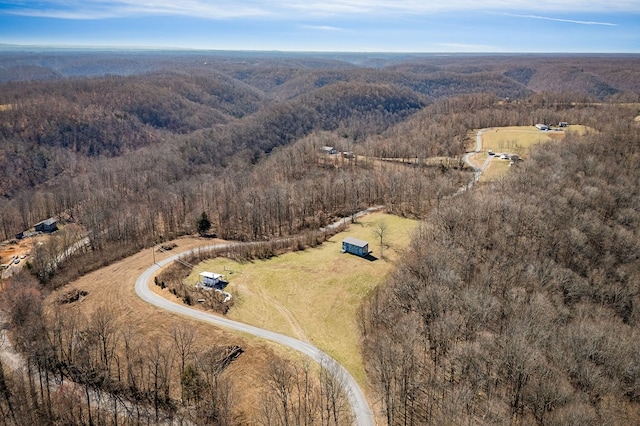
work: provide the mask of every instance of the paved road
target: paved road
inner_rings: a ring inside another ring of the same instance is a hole
[[[348,371],[328,355],[313,345],[288,336],[246,324],[230,320],[226,318],[195,309],[167,300],[149,289],[149,282],[152,276],[163,267],[183,256],[203,249],[199,248],[177,254],[156,263],[141,274],[136,281],[135,288],[137,294],[145,301],[165,310],[215,325],[246,333],[278,343],[303,353],[326,368],[336,376],[343,383],[355,417],[355,423],[360,426],[374,426],[374,419],[367,401],[357,383]],[[223,248],[233,244],[220,244],[203,248],[207,249]]]

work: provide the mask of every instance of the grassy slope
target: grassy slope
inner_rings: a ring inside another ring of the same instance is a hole
[[[567,132],[575,132],[579,134],[584,134],[590,130],[586,126],[578,125],[571,125],[561,132],[551,131],[541,131],[532,126],[518,126],[502,127],[488,130],[484,132],[482,137],[483,141],[482,151],[471,159],[476,164],[482,164],[487,156],[487,153],[490,149],[496,153],[507,153],[516,154],[525,159],[529,156],[531,148],[538,143],[542,143],[562,140]],[[493,159],[483,174],[482,181],[486,182],[498,179],[508,171],[509,167],[509,160]]]
[[[229,318],[307,340],[327,352],[348,369],[362,385],[366,382],[363,364],[359,348],[358,311],[364,297],[370,290],[384,282],[386,275],[393,270],[395,261],[410,241],[411,233],[416,229],[418,222],[389,215],[378,213],[362,218],[345,232],[337,235],[317,248],[283,255],[269,260],[241,263],[222,258],[207,261],[197,266],[187,281],[192,284],[196,282],[201,271],[206,270],[226,274],[230,284],[226,289],[237,297],[236,304],[228,314]],[[379,241],[373,232],[376,222],[385,221],[388,226],[383,259],[370,261],[351,255],[341,253],[341,240],[348,235],[368,241],[374,256],[380,257]]]
[[[563,138],[566,132],[576,132],[583,135],[588,129],[584,126],[576,125],[571,125],[561,132],[551,131],[541,131],[532,126],[514,126],[491,129],[483,133],[483,151],[493,150],[495,152],[506,152],[518,154],[522,157],[527,157],[532,146],[538,143],[542,143]]]

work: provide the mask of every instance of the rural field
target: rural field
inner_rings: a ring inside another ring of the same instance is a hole
[[[578,125],[571,125],[561,130],[541,131],[533,126],[514,126],[495,128],[489,129],[483,133],[483,151],[493,150],[495,153],[502,152],[508,152],[524,157],[528,156],[532,146],[541,143],[560,140],[569,132],[574,132],[583,136],[589,130],[586,126]]]
[[[121,331],[123,336],[132,331],[139,339],[135,342],[142,347],[151,348],[159,344],[171,357],[175,357],[171,335],[172,328],[184,326],[194,331],[197,337],[196,348],[200,352],[216,345],[241,346],[245,351],[229,368],[230,374],[243,379],[234,381],[234,391],[243,396],[235,405],[241,411],[250,411],[247,407],[255,406],[260,400],[262,378],[258,375],[272,357],[274,352],[288,353],[273,345],[247,336],[234,333],[174,314],[168,313],[145,302],[136,295],[134,288],[136,278],[153,263],[152,249],[147,249],[104,268],[88,274],[52,293],[47,297],[45,305],[48,311],[59,309],[75,312],[79,316],[88,320],[100,309],[106,309],[115,319],[114,328]],[[177,245],[176,250],[186,250],[223,241],[188,237],[173,240]],[[75,288],[88,294],[76,302],[62,305],[57,302],[61,296]],[[173,252],[155,253],[155,259],[159,261],[169,256]],[[121,350],[123,338],[118,336],[118,346]],[[163,297],[174,298],[171,294],[165,291]]]
[[[482,150],[477,154],[469,159],[477,165],[482,165],[487,157],[490,150],[497,154],[503,153],[516,154],[522,159],[529,158],[532,146],[543,143],[563,140],[567,133],[572,132],[583,135],[591,131],[587,126],[579,125],[571,125],[561,130],[540,131],[533,126],[514,126],[494,128],[487,129],[482,135]],[[497,179],[504,175],[508,170],[510,161],[501,159],[494,157],[489,163],[481,178],[481,182],[489,182]]]
[[[329,354],[349,370],[362,385],[366,382],[363,364],[359,349],[359,334],[357,318],[361,302],[368,292],[385,281],[386,276],[394,269],[396,261],[410,242],[411,235],[418,225],[417,221],[381,213],[374,213],[359,219],[345,231],[334,236],[316,248],[286,254],[267,260],[241,263],[225,258],[219,258],[203,262],[195,267],[187,282],[193,285],[198,281],[198,274],[204,270],[225,274],[229,282],[227,289],[237,300],[227,316],[231,319],[282,333],[310,342]],[[376,259],[372,261],[352,255],[341,253],[341,240],[348,235],[369,242],[369,248]],[[383,258],[381,258],[379,239],[374,232],[380,223],[386,223],[387,229],[383,241],[384,245]]]

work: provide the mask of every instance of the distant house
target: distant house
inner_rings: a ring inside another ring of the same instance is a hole
[[[566,127],[568,126],[568,122],[562,121],[563,122],[559,122],[559,127]]]
[[[535,124],[535,127],[539,129],[539,130],[546,131],[550,130],[549,126],[548,126],[544,124]]]
[[[368,242],[351,237],[346,237],[342,242],[342,253],[349,253],[364,257],[370,254],[368,247]]]
[[[337,154],[337,149],[334,147],[327,146],[324,146],[319,150],[327,154]]]
[[[211,272],[203,272],[199,274],[201,280],[197,283],[199,287],[208,288],[214,288],[221,289],[227,284],[225,280],[223,275]]]
[[[57,226],[57,222],[54,218],[50,218],[48,219],[40,222],[35,225],[35,231],[38,232],[50,233],[55,231],[58,229]]]

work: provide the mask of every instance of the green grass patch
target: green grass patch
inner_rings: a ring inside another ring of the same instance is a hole
[[[396,261],[409,244],[413,233],[418,225],[417,221],[380,213],[375,213],[361,218],[346,231],[336,235],[316,248],[286,254],[266,260],[240,263],[222,257],[204,262],[197,266],[187,280],[188,284],[196,284],[199,273],[205,270],[225,274],[229,282],[227,290],[236,297],[236,305],[227,313],[229,318],[299,338],[304,338],[328,353],[348,369],[362,385],[366,381],[359,343],[360,335],[357,323],[357,315],[364,297],[374,288],[384,282],[387,276],[393,269]],[[377,260],[371,261],[353,255],[341,253],[341,241],[346,235],[367,241]],[[379,238],[373,233],[378,221],[384,221],[387,226],[384,253],[384,258],[380,258]]]

